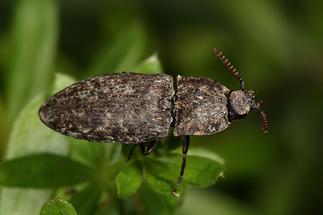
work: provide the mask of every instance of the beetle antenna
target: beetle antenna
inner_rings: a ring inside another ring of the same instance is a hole
[[[265,134],[268,133],[269,125],[266,114],[265,113],[261,108],[262,108],[262,102],[261,100],[258,104],[258,108],[257,109],[259,113],[259,117],[262,122],[262,129]]]
[[[216,48],[214,48],[213,51],[216,56],[225,66],[230,73],[239,81],[240,85],[240,89],[244,91],[245,87],[245,86],[244,82],[240,76],[238,71],[237,70],[226,57],[221,51]]]

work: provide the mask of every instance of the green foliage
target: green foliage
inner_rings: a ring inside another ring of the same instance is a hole
[[[138,23],[135,22],[125,27],[122,33],[116,36],[112,42],[107,45],[102,50],[98,52],[98,56],[96,56],[94,61],[90,67],[88,71],[92,72],[88,76],[95,74],[104,74],[116,72],[129,71],[133,66],[137,64],[142,57],[146,47],[146,36],[143,27]]]
[[[94,211],[95,211],[97,206],[98,206],[102,190],[97,186],[93,183],[89,184],[87,184],[82,190],[74,194],[70,200],[71,203],[78,212],[79,215],[85,215],[90,214]]]
[[[118,195],[121,198],[127,198],[135,193],[139,188],[142,182],[142,176],[140,172],[135,166],[131,165],[130,165],[125,168],[121,170],[118,174],[116,178],[116,182]]]
[[[170,193],[174,185],[174,176],[176,176],[181,166],[182,155],[181,154],[181,150],[170,152],[165,152],[160,156],[153,156],[145,158],[146,162],[142,163],[145,167],[145,174],[147,178],[148,183],[154,191],[166,195]],[[206,153],[209,155],[204,154],[199,151],[192,149],[189,154],[189,157],[187,161],[187,166],[185,170],[185,174],[183,180],[188,183],[200,187],[207,187],[213,185],[216,181],[218,177],[222,174],[223,169],[223,165],[221,160],[217,156],[212,153]],[[196,154],[193,153],[196,151]]]
[[[135,67],[132,71],[135,72],[146,74],[155,74],[162,73],[162,67],[160,63],[156,54],[154,54],[142,63],[141,63]]]
[[[40,92],[47,90],[53,76],[52,64],[56,47],[57,33],[57,6],[55,0],[22,0],[17,3],[12,29],[11,35],[8,47],[11,52],[10,55],[10,60],[7,65],[8,69],[8,82],[6,84],[8,107],[8,118],[10,122],[13,122],[16,116],[27,101],[35,96]]]
[[[3,177],[9,175],[5,167],[13,161],[41,155],[55,156],[90,167],[93,172],[89,180],[57,188],[41,188],[1,186],[0,195],[0,214],[39,214],[42,206],[49,200],[58,196],[71,202],[78,214],[185,214],[219,214],[223,215],[250,214],[286,215],[295,214],[322,214],[322,178],[321,169],[323,102],[322,93],[323,2],[319,0],[307,1],[216,1],[212,0],[198,1],[107,1],[1,0],[0,5],[0,148],[3,159],[2,180],[9,181]],[[161,73],[162,69],[169,75],[204,76],[218,81],[234,90],[239,84],[225,70],[222,64],[213,57],[211,50],[214,46],[221,49],[229,58],[245,81],[247,89],[257,89],[257,99],[264,100],[264,108],[269,118],[270,132],[267,136],[261,134],[256,114],[251,113],[247,119],[232,123],[229,129],[214,136],[192,137],[183,185],[180,187],[181,199],[170,195],[179,172],[181,152],[178,138],[170,137],[161,144],[151,156],[143,157],[137,147],[130,162],[125,161],[128,155],[129,147],[118,144],[90,143],[66,137],[49,129],[41,123],[37,115],[38,108],[44,100],[44,95],[50,95],[76,81],[67,76],[56,73],[68,74],[79,80],[98,74],[127,71],[146,73]],[[211,189],[191,189],[190,184],[195,187],[205,187],[213,184],[223,170],[222,160],[209,151],[219,153],[226,161],[226,178]],[[16,171],[8,176],[16,183],[22,175]],[[137,179],[125,186],[128,174]],[[154,57],[142,64],[140,60],[154,53]],[[156,57],[157,53],[162,61],[162,68]],[[120,198],[123,194],[128,198]]]
[[[188,159],[187,164],[186,173],[184,177],[184,181],[197,186],[203,187],[207,187],[215,183],[217,177],[223,172],[223,167],[222,163],[218,160],[214,160],[207,157],[198,156],[194,155],[190,151],[189,161]],[[151,173],[159,178],[167,179],[168,180],[172,180],[173,176],[177,174],[181,166],[182,155],[179,151],[178,153],[167,153],[164,155],[157,158],[147,158],[148,162],[145,162]]]
[[[41,154],[35,154],[17,158],[6,161],[0,164],[0,185],[10,187],[19,187],[42,188],[54,188],[67,186],[79,183],[85,181],[90,180],[93,173],[92,169],[78,162],[72,160],[66,157],[61,156],[47,153]]]
[[[75,210],[71,204],[64,200],[59,198],[57,198],[52,200],[51,200],[46,203],[41,210],[40,215],[77,215],[76,211]]]
[[[65,137],[54,132],[45,126],[43,124],[39,119],[38,114],[38,110],[44,99],[39,95],[34,98],[25,106],[16,119],[11,132],[6,154],[6,159],[13,159],[37,153],[53,153],[62,155],[66,155],[68,152],[68,142]],[[35,214],[39,213],[40,208],[47,200],[51,196],[53,192],[52,190],[23,189],[12,188],[14,187],[6,188],[1,188],[0,209],[0,214],[9,214],[13,213],[20,214]],[[63,75],[58,74],[55,78],[61,80],[55,82],[52,93],[54,93],[73,82],[73,79]],[[15,174],[9,177],[14,177]]]
[[[144,214],[153,215],[164,215],[171,214],[180,202],[176,197],[172,196],[168,198],[164,198],[166,197],[155,192],[148,186],[142,186],[140,190],[139,195],[143,205],[144,210]]]

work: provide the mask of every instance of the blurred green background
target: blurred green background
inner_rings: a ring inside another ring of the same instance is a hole
[[[255,0],[245,1],[179,0],[175,1],[165,0],[115,0],[109,1],[91,0],[22,0],[18,1],[0,0],[0,130],[1,156],[5,157],[5,150],[13,124],[17,116],[26,103],[40,92],[49,91],[53,83],[54,73],[64,73],[79,79],[102,73],[125,71],[152,54],[157,53],[161,60],[164,72],[172,75],[203,76],[219,81],[232,89],[238,88],[238,84],[212,54],[212,48],[216,47],[222,50],[239,70],[246,83],[246,88],[257,90],[257,98],[263,100],[270,125],[269,135],[262,135],[260,128],[260,123],[255,112],[246,119],[233,124],[230,129],[211,137],[193,137],[192,147],[202,147],[217,152],[225,161],[225,178],[220,179],[213,187],[204,190],[191,188],[186,193],[183,204],[175,213],[182,214],[217,214],[221,215],[250,214],[286,215],[291,214],[323,214],[322,134],[323,124],[323,2],[319,0],[305,1],[275,1]]]

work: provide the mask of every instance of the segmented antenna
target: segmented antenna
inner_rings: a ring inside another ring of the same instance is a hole
[[[266,115],[264,112],[265,111],[259,111],[259,117],[263,124],[262,129],[265,134],[268,133],[269,124],[268,123]]]
[[[258,107],[259,117],[262,122],[262,129],[265,134],[268,133],[269,125],[266,114],[265,113],[262,109],[261,111],[262,103],[262,102],[261,100],[258,104]]]
[[[240,89],[243,90],[245,89],[245,85],[244,82],[240,76],[237,70],[226,57],[221,51],[216,48],[214,48],[213,51],[216,56],[225,66],[230,73],[239,81],[240,85]]]

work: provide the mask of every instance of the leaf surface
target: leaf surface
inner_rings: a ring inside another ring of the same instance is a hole
[[[38,110],[43,101],[42,96],[37,96],[30,101],[23,109],[16,119],[10,134],[10,138],[6,153],[6,160],[35,153],[53,153],[62,155],[66,155],[68,151],[68,142],[66,141],[66,137],[53,131],[45,126],[40,120],[38,116]],[[38,214],[44,203],[50,198],[52,191],[50,190],[43,190],[28,188],[21,189],[17,188],[10,188],[4,187],[1,189],[0,208],[0,214],[22,214],[29,215]],[[74,82],[74,80],[66,75],[58,74],[55,81],[53,93],[65,87],[65,86]]]
[[[46,153],[34,154],[5,161],[0,164],[0,184],[3,186],[18,187],[41,188],[55,188],[77,184],[91,179],[93,174],[93,170],[81,163],[72,160],[64,156]]]
[[[136,166],[132,165],[128,165],[123,169],[119,172],[116,178],[117,192],[119,197],[122,198],[126,198],[130,196],[136,192],[139,188],[142,182],[142,175],[138,168]]]
[[[42,209],[40,213],[40,215],[77,215],[76,211],[70,203],[62,199],[58,198],[57,198],[47,202]]]

